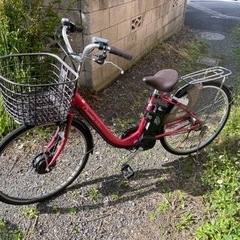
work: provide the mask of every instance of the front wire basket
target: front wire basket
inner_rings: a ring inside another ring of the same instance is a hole
[[[0,84],[3,102],[7,112],[16,122],[27,125],[37,125],[52,122],[64,121],[66,118],[69,112],[76,87],[77,84],[78,74],[56,55],[49,53],[30,53],[26,54],[16,54],[0,57]]]

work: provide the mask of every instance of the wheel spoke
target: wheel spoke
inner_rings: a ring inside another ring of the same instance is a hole
[[[201,96],[193,111],[197,118],[202,121],[202,125],[200,130],[194,130],[180,134],[171,136],[166,136],[161,139],[162,145],[170,152],[176,154],[182,155],[192,153],[197,151],[201,149],[207,145],[219,134],[226,122],[228,118],[230,110],[230,106],[231,98],[229,91],[223,86],[216,82],[210,82],[208,83],[204,83],[202,91]],[[183,128],[192,122],[186,122],[185,124],[182,122],[171,126],[171,129],[166,126],[162,130],[163,132],[167,132]],[[188,97],[188,94],[183,97]],[[174,111],[176,112],[176,107]]]
[[[26,204],[44,200],[53,196],[64,190],[80,173],[85,165],[89,155],[90,147],[86,132],[85,131],[78,122],[73,122],[67,143],[58,158],[56,164],[51,171],[43,174],[39,174],[34,166],[40,164],[45,164],[47,158],[44,153],[45,149],[52,137],[58,126],[55,124],[33,127],[22,127],[11,134],[2,141],[0,147],[0,187],[3,197],[6,196],[8,202],[10,198],[13,204]],[[39,160],[34,160],[38,156]]]

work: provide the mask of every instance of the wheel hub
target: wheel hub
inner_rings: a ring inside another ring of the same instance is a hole
[[[32,163],[32,165],[35,170],[38,174],[45,174],[50,172],[51,170],[52,169],[47,167],[49,163],[51,160],[51,158],[46,155],[48,154],[44,153],[40,153],[42,154],[37,155],[34,159]]]

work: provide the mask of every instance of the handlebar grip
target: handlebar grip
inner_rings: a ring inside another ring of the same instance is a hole
[[[133,54],[127,51],[123,50],[117,48],[112,46],[108,46],[109,50],[109,53],[111,53],[115,55],[119,56],[128,60],[131,60],[133,58]]]
[[[80,32],[78,33],[83,32],[83,27],[79,26],[77,26],[73,23],[71,21],[69,24],[69,31],[72,32]]]
[[[68,18],[62,18],[61,22],[62,24],[62,26],[67,26],[69,32],[83,32],[83,27],[79,26],[76,26],[75,23],[71,22]]]

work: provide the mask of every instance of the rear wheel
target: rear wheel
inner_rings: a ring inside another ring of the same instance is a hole
[[[83,169],[86,163],[92,148],[92,141],[90,133],[82,124],[74,120],[72,124],[69,136],[67,143],[58,158],[56,164],[50,172],[45,171],[47,157],[45,156],[44,151],[47,145],[58,127],[58,124],[54,123],[50,124],[33,127],[25,126],[18,128],[2,140],[0,144],[0,200],[7,203],[17,205],[34,203],[48,199],[60,193],[76,179]]]
[[[203,83],[203,87],[201,95],[198,102],[195,107],[193,111],[196,115],[204,123],[197,130],[187,131],[183,133],[175,135],[167,136],[160,139],[163,146],[166,150],[174,154],[183,155],[193,153],[203,148],[213,141],[220,132],[224,126],[229,116],[231,105],[232,98],[228,88],[224,84],[221,88],[221,83],[217,82],[207,82]],[[169,123],[162,127],[161,132],[164,133],[194,125],[194,119],[191,117],[185,119],[186,120],[172,126]],[[174,111],[176,114],[176,110],[171,104],[166,111],[170,113]],[[187,98],[187,92],[179,97]]]

